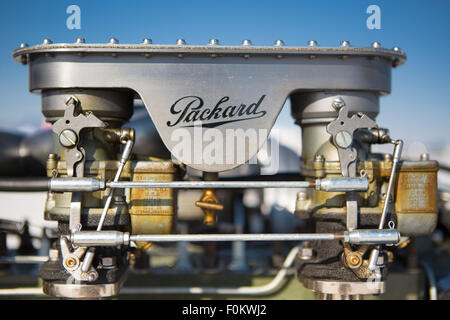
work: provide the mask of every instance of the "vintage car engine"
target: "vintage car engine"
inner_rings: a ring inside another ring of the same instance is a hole
[[[45,294],[63,298],[104,298],[118,295],[137,250],[145,250],[155,243],[202,243],[209,248],[224,242],[274,242],[301,243],[291,257],[298,279],[303,286],[316,292],[324,299],[357,299],[364,295],[377,295],[385,292],[388,269],[396,257],[396,250],[412,238],[431,235],[438,221],[437,163],[425,155],[415,161],[402,159],[403,137],[391,137],[388,129],[377,126],[376,118],[380,110],[380,98],[391,93],[391,70],[406,63],[406,55],[400,48],[386,49],[377,42],[368,47],[356,47],[343,40],[338,47],[322,47],[315,41],[309,41],[306,47],[289,47],[279,40],[272,46],[255,46],[247,39],[238,46],[221,45],[214,38],[206,45],[188,45],[180,38],[175,45],[158,45],[145,38],[141,44],[121,44],[114,38],[105,44],[90,44],[79,38],[73,43],[54,43],[47,39],[35,46],[22,45],[13,52],[13,59],[29,67],[29,90],[42,96],[42,114],[51,125],[53,145],[46,161],[46,176],[33,187],[48,192],[43,218],[58,222],[57,237],[50,248],[49,259],[38,269]],[[178,218],[189,205],[202,209],[205,227],[214,226],[228,215],[236,214],[236,197],[249,190],[258,191],[277,188],[296,190],[295,217],[302,226],[297,232],[277,233],[254,233],[238,228],[234,232],[180,233],[176,227]],[[283,106],[290,99],[292,116],[301,128],[302,155],[298,165],[302,176],[285,176],[255,175],[249,177],[226,175],[251,164],[264,144]],[[146,137],[137,135],[134,128],[128,126],[137,98],[144,105],[168,153],[163,157],[156,151],[145,156],[136,152],[137,144],[146,145]],[[378,144],[391,145],[392,154],[373,153],[372,147]],[[196,189],[198,198],[185,198],[185,192]]]

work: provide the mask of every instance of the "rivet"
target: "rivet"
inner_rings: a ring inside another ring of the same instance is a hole
[[[243,46],[251,46],[252,44],[251,40],[243,40],[242,43]]]

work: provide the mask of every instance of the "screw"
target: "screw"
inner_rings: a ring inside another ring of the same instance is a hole
[[[243,40],[242,43],[243,46],[251,46],[252,44],[251,40]]]
[[[313,47],[314,47],[318,46],[318,42],[315,40],[312,40],[308,41],[308,46]]]
[[[152,40],[148,38],[144,38],[142,41],[142,45],[143,44],[147,45],[152,44]]]
[[[210,39],[209,41],[209,45],[219,45],[219,40],[217,39]]]
[[[348,148],[352,143],[352,135],[348,132],[344,130],[337,132],[335,139],[337,145],[342,148]]]
[[[335,98],[332,103],[332,107],[336,109],[340,109],[341,108],[344,106],[345,106],[345,100],[344,102],[343,98],[339,97],[337,98]]]
[[[42,43],[43,44],[45,45],[52,44],[52,40],[45,38]]]
[[[78,138],[75,132],[69,129],[65,129],[67,130],[63,130],[59,136],[59,141],[62,146],[69,148],[74,147],[77,143]]]
[[[402,51],[399,47],[395,46],[393,49],[393,51],[398,52],[402,52]]]
[[[340,46],[343,47],[349,47],[351,46],[349,41],[345,40],[343,41],[341,41]]]
[[[186,45],[186,41],[183,39],[178,39],[176,42],[177,45]]]
[[[90,271],[88,274],[88,281],[92,282],[96,280],[98,277],[98,273],[94,271]]]
[[[108,43],[111,44],[118,44],[119,42],[119,40],[115,38],[110,38]]]
[[[66,259],[65,264],[68,268],[72,268],[77,265],[77,261],[72,257],[70,257]]]
[[[76,39],[75,43],[80,44],[81,44],[85,43],[85,39],[83,38],[76,38]]]
[[[346,261],[349,267],[352,268],[357,268],[361,266],[362,262],[362,258],[359,253],[354,252],[350,252],[346,257]]]
[[[20,50],[21,49],[28,47],[28,44],[24,43],[21,43],[19,46]]]
[[[274,46],[284,46],[285,44],[283,40],[276,40],[274,44]]]

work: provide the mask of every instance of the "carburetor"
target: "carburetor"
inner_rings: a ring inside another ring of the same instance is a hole
[[[131,243],[144,247],[154,241],[225,241],[235,239],[246,241],[306,241],[297,258],[296,266],[299,280],[307,287],[327,298],[354,298],[364,294],[384,293],[387,266],[393,259],[393,248],[408,237],[429,235],[437,222],[436,189],[437,162],[425,159],[415,162],[401,160],[403,140],[391,138],[387,129],[379,128],[375,120],[379,110],[379,97],[391,93],[391,69],[404,63],[407,57],[400,48],[386,49],[376,42],[369,47],[353,47],[345,40],[337,47],[321,47],[313,40],[304,47],[289,47],[279,40],[271,47],[255,46],[247,39],[239,46],[220,46],[217,40],[211,40],[208,45],[190,46],[181,39],[174,45],[155,45],[147,38],[140,44],[120,44],[113,38],[106,44],[87,44],[82,38],[73,43],[54,44],[48,39],[36,46],[21,45],[13,54],[15,60],[30,67],[30,91],[42,94],[42,111],[55,134],[54,151],[48,158],[47,169],[50,180],[45,219],[58,221],[60,237],[51,252],[50,259],[40,270],[45,292],[54,296],[74,298],[109,297],[117,294],[128,263]],[[267,235],[171,235],[177,210],[177,188],[201,188],[205,195],[195,203],[205,212],[205,224],[214,224],[223,206],[213,192],[218,188],[275,188],[306,188],[298,193],[295,216],[309,222],[307,233]],[[299,166],[307,181],[218,181],[218,173],[230,170],[250,161],[264,144],[287,98],[291,99],[292,115],[302,130],[302,160]],[[132,103],[134,96],[142,99],[163,141],[172,154],[173,160],[133,158],[134,132],[122,126],[133,114]],[[203,172],[203,181],[181,181],[177,172],[187,166]],[[393,144],[393,155],[380,155],[370,151],[373,144]]]

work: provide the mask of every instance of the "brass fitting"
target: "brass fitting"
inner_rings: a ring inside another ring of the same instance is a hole
[[[216,216],[216,211],[223,210],[223,205],[221,205],[217,197],[212,189],[205,189],[204,193],[201,199],[195,203],[197,207],[201,208],[204,213],[204,225],[211,226],[216,224],[217,217]]]

